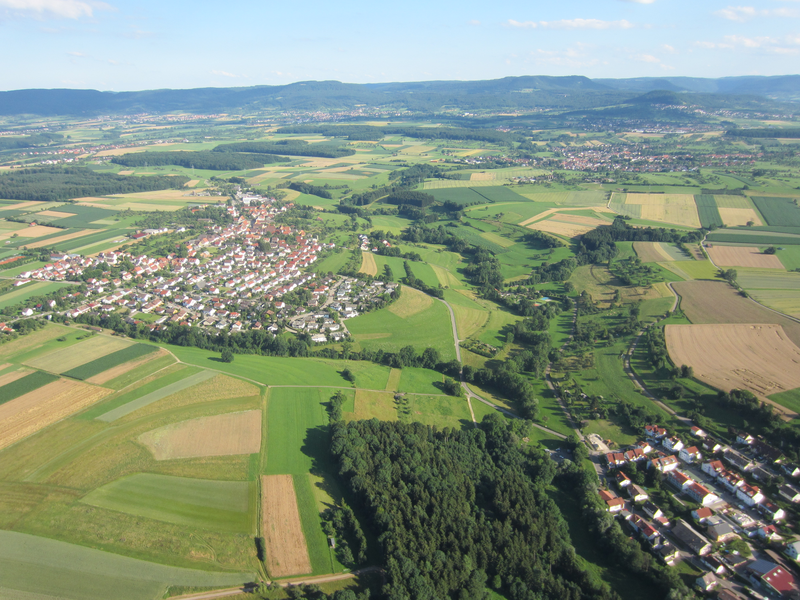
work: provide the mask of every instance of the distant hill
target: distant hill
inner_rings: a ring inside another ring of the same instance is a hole
[[[769,98],[786,101],[800,101],[800,74],[774,77],[738,77],[707,79],[682,77],[619,79],[592,79],[581,76],[556,77],[542,76],[509,77],[482,81],[441,81],[365,84],[351,84],[334,81],[308,81],[279,86],[259,86],[239,88],[203,88],[183,90],[168,89],[126,92],[101,92],[93,90],[35,89],[0,92],[0,115],[78,115],[127,114],[139,112],[162,113],[176,111],[197,113],[250,112],[266,109],[318,110],[351,108],[357,105],[400,108],[435,113],[447,108],[462,110],[544,108],[566,110],[582,110],[615,106],[626,103],[664,104],[647,99],[647,92],[676,94],[669,103],[680,104],[682,94],[700,94],[718,105],[730,105],[730,96],[749,94],[750,99]],[[712,100],[711,95],[727,97]]]

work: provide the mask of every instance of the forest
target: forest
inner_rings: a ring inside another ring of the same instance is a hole
[[[487,415],[479,428],[460,431],[446,428],[441,431],[418,423],[382,422],[376,420],[334,423],[330,450],[338,460],[340,474],[378,539],[386,576],[383,594],[389,600],[435,598],[459,600],[487,598],[487,586],[502,593],[508,600],[617,598],[606,586],[599,587],[579,565],[563,517],[546,490],[555,475],[555,466],[541,449],[519,444],[526,424],[504,420],[499,414]]]
[[[220,153],[237,152],[273,155],[281,155],[328,158],[339,158],[355,154],[355,150],[327,144],[309,144],[292,141],[292,143],[268,142],[242,142],[223,144],[215,147],[212,152]]]
[[[129,177],[106,173],[99,173],[87,168],[76,167],[62,168],[54,167],[50,168],[16,170],[0,175],[0,198],[34,201],[61,201],[90,196],[99,196],[171,189],[180,189],[190,180],[186,176],[151,176]]]
[[[213,170],[240,170],[261,168],[266,164],[289,162],[288,158],[266,154],[256,157],[250,154],[234,153],[216,153],[209,151],[185,152],[148,152],[129,153],[111,158],[111,162],[128,167],[150,167],[168,165],[173,165],[190,168]]]

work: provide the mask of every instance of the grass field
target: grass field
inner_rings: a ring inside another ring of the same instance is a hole
[[[347,321],[348,328],[360,346],[392,352],[398,352],[403,346],[411,345],[417,348],[434,347],[445,361],[456,357],[448,309],[443,303],[437,302],[415,290],[403,287],[401,298],[389,307],[365,314]]]
[[[441,385],[444,380],[444,376],[439,372],[427,369],[414,367],[405,367],[402,370],[398,391],[405,392],[428,394],[441,394],[442,390]]]
[[[426,396],[412,395],[407,397],[408,401],[408,419],[440,428],[446,427],[457,428],[472,427],[472,421],[466,399],[447,396]]]
[[[32,282],[24,285],[16,290],[0,295],[0,309],[11,307],[24,302],[33,297],[44,296],[62,288],[68,286],[68,284],[57,282]]]
[[[9,531],[0,531],[0,597],[18,600],[51,600],[63,598],[79,600],[154,600],[161,597],[168,586],[236,586],[254,579],[254,573],[216,572],[193,569],[171,567],[46,538]]]
[[[148,385],[113,399],[110,404],[115,407],[96,417],[99,421],[112,422],[178,392],[203,382],[217,375],[217,373],[206,371],[194,372],[190,368],[170,376],[166,376]],[[183,376],[176,381],[169,382],[179,376]]]
[[[382,392],[359,389],[355,393],[354,412],[345,414],[348,420],[368,420],[372,418],[377,418],[384,421],[394,421],[398,420],[398,415],[393,392]]]
[[[202,480],[142,473],[128,476],[96,489],[82,499],[84,503],[137,516],[180,525],[233,533],[254,533],[254,522],[255,506],[251,505],[251,482]]]

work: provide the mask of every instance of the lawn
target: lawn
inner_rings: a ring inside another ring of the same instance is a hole
[[[408,395],[407,400],[407,419],[438,427],[440,430],[444,427],[460,428],[473,426],[469,409],[466,399],[449,396],[430,396]]]
[[[254,517],[257,508],[251,504],[253,482],[205,480],[141,473],[122,478],[96,489],[81,499],[83,503],[141,517],[183,526],[233,533],[254,534]]]
[[[71,598],[85,600],[153,600],[161,597],[168,586],[183,585],[218,587],[237,586],[254,579],[255,573],[228,573],[171,567],[42,537],[7,531],[0,531],[0,597],[30,600],[50,600],[54,598]]]

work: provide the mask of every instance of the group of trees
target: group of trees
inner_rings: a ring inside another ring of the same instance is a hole
[[[422,280],[416,277],[408,261],[404,261],[404,268],[407,276],[401,280],[404,284],[419,290],[427,294],[441,299],[444,296],[442,287],[434,287],[429,285]]]
[[[332,195],[325,187],[317,186],[302,182],[295,181],[290,183],[288,187],[293,190],[306,194],[313,195],[327,199],[331,199]]]
[[[388,203],[398,205],[408,205],[422,208],[426,208],[435,202],[435,198],[431,195],[423,192],[402,190],[390,194],[384,199]]]
[[[13,170],[0,175],[0,197],[10,199],[44,201],[62,201],[91,196],[100,196],[181,188],[190,180],[186,176],[139,176],[135,177],[96,172],[90,169],[79,167],[47,167],[49,168]]]
[[[566,524],[546,490],[554,474],[554,466],[541,449],[522,450],[514,424],[495,414],[485,418],[480,429],[438,431],[418,423],[382,422],[375,420],[335,424],[330,448],[339,461],[340,474],[379,541],[385,573],[384,596],[391,599],[451,598],[458,599],[486,598],[486,586],[494,588],[510,600],[525,600],[542,597],[569,600],[616,598],[607,587],[596,584],[580,566],[569,539]]]

